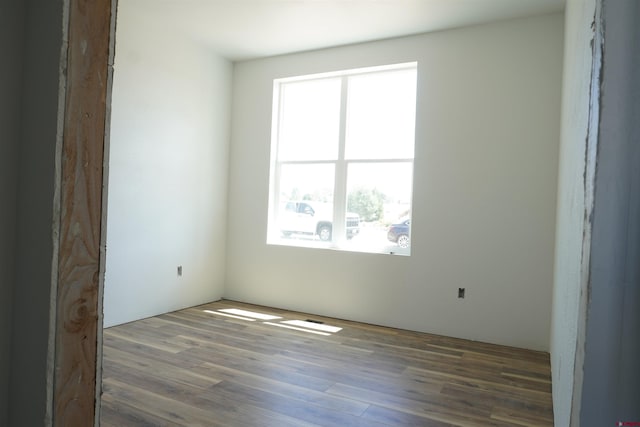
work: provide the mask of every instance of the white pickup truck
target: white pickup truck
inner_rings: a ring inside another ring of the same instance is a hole
[[[332,229],[333,205],[329,203],[324,203],[312,201],[291,201],[282,203],[279,216],[280,230],[284,236],[290,236],[294,234],[318,235],[321,241],[330,241],[332,237]],[[360,218],[358,214],[352,213],[347,213],[345,226],[346,230],[346,236],[349,240],[359,233],[360,229]]]

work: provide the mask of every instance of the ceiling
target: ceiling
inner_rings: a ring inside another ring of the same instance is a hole
[[[208,45],[222,56],[235,61],[389,38],[478,24],[499,20],[558,12],[564,9],[565,0],[120,0],[120,7],[134,8],[146,18],[148,24],[172,27]]]

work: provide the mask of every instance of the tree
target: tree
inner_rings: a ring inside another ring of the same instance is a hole
[[[376,188],[371,188],[359,187],[350,192],[348,196],[347,207],[347,211],[359,214],[362,221],[366,221],[368,222],[380,220],[383,216],[384,208],[385,195]]]

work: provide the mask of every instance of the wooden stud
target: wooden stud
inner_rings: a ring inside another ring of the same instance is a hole
[[[110,88],[110,38],[112,31],[112,0],[70,0],[67,6],[69,15],[65,103],[61,162],[59,243],[55,316],[55,347],[53,381],[53,426],[88,426],[96,424],[96,385],[99,381],[99,345],[100,311],[101,253],[103,217],[102,213],[104,148],[107,131],[107,101]]]

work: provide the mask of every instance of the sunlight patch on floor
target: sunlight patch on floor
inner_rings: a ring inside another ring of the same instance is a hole
[[[283,328],[325,336],[329,336],[342,330],[341,327],[326,325],[320,322],[316,322],[309,320],[282,320],[278,322],[271,322],[272,320],[281,319],[283,317],[263,313],[235,308],[228,308],[224,309],[212,310],[205,309],[204,312],[211,314],[228,317],[241,320],[253,322],[261,319],[263,324]]]
[[[290,320],[286,321],[282,321],[281,323],[294,326],[316,330],[332,333],[336,333],[343,329],[342,328],[323,324],[308,321],[298,320]]]
[[[227,309],[221,309],[217,311],[235,315],[257,319],[262,320],[272,320],[279,319],[282,317],[277,316],[260,313],[246,310],[231,308]]]
[[[280,327],[309,333],[321,335],[326,336],[330,336],[331,334],[329,333],[306,329],[288,325],[287,324],[279,323],[267,322],[263,322],[263,324]]]
[[[206,310],[202,310],[207,313],[212,314],[229,317],[247,321],[255,321],[256,319],[244,317],[226,313],[223,313],[219,311]]]

